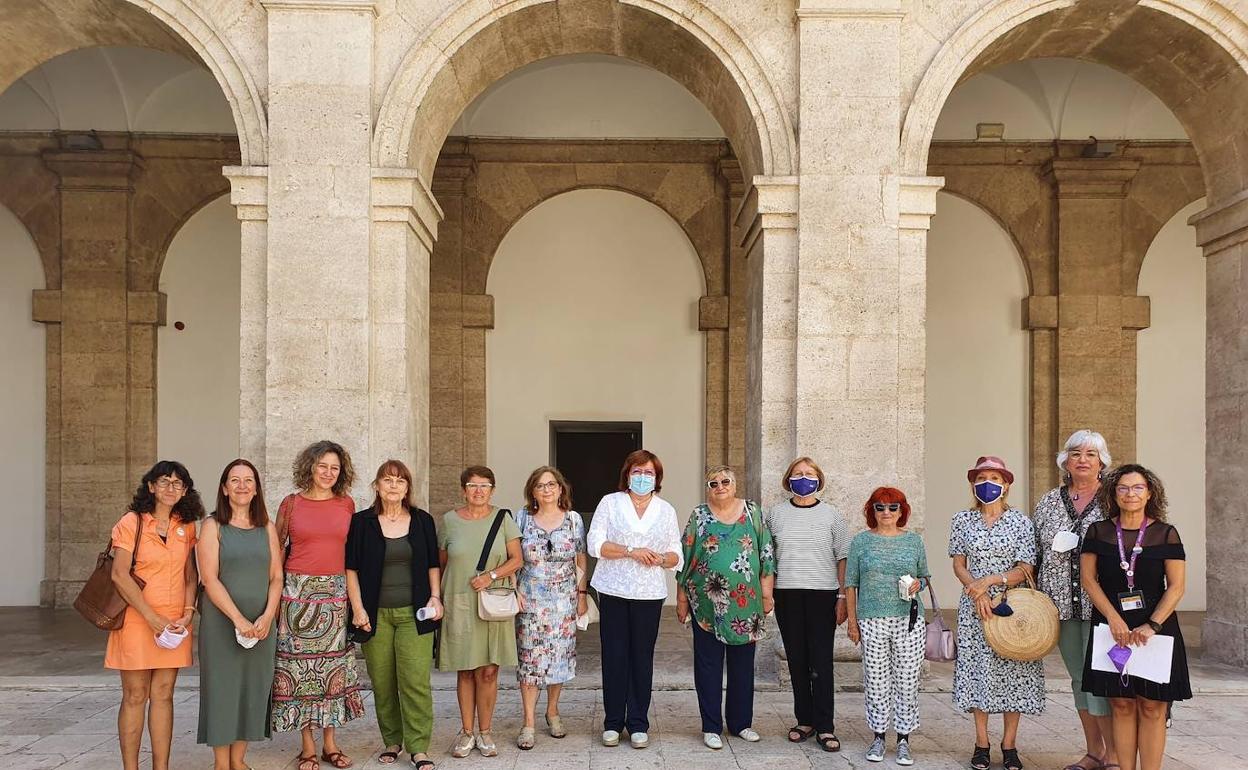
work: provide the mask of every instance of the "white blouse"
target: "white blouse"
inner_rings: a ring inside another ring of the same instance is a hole
[[[610,542],[627,547],[648,548],[662,555],[671,552],[677,555],[676,563],[669,571],[678,572],[683,565],[681,535],[674,506],[654,494],[643,515],[639,517],[627,492],[616,492],[603,497],[596,509],[587,536],[588,553],[598,560],[591,583],[592,587],[604,594],[627,599],[667,599],[668,591],[663,566],[644,566],[632,558],[604,559],[601,555],[602,544]]]

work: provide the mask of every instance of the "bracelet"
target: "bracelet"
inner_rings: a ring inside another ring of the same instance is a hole
[[[583,590],[577,589],[576,592],[578,594],[588,594],[587,590]]]
[[[192,606],[187,606],[189,607],[184,607],[184,611],[189,610],[193,613],[197,612],[198,611],[196,607]]]
[[[431,595],[429,600],[437,600],[441,603],[441,597],[437,595]]]
[[[1156,633],[1160,633],[1162,630],[1162,624],[1155,621],[1150,618],[1145,623]]]
[[[846,599],[846,595],[842,593],[838,593],[836,596],[837,599],[840,600]]]

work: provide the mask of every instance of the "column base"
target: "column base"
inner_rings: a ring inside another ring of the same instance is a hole
[[[1202,626],[1202,651],[1204,660],[1218,662],[1240,667],[1248,667],[1248,625],[1244,622],[1234,623],[1206,617]]]

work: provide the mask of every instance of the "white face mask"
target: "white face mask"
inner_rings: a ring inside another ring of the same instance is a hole
[[[157,645],[165,649],[176,649],[186,639],[189,634],[189,630],[176,631],[173,626],[166,626],[164,630],[160,634],[156,636],[156,641]]]
[[[1055,535],[1052,546],[1052,551],[1060,553],[1070,551],[1078,545],[1079,539],[1077,535],[1070,531],[1061,531]]]
[[[236,636],[236,640],[239,645],[245,649],[250,649],[256,645],[260,641],[258,638],[250,637],[244,637],[237,629],[235,630]]]

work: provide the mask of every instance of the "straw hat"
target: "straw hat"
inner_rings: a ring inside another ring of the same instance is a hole
[[[1027,587],[1016,587],[1004,592],[1002,596],[1014,613],[1004,617],[994,614],[983,623],[984,636],[990,647],[1001,657],[1021,661],[1034,661],[1045,657],[1057,644],[1060,630],[1058,610],[1052,600],[1043,592]]]

